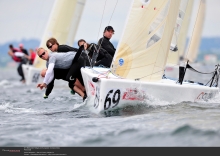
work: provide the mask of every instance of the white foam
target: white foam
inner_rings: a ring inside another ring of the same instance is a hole
[[[10,85],[9,81],[7,80],[4,80],[0,81],[0,86]]]
[[[17,108],[12,105],[13,104],[8,103],[4,103],[0,105],[0,110],[1,110],[7,113],[19,114],[22,113],[35,113],[38,112],[30,108]]]

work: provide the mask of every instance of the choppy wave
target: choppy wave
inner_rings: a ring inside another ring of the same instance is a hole
[[[4,76],[0,81],[0,129],[0,146],[91,146],[173,146],[220,146],[219,135],[220,137],[220,96],[218,95],[213,99],[205,101],[192,102],[170,103],[158,99],[149,95],[147,99],[141,104],[134,106],[129,106],[110,112],[106,112],[102,114],[97,114],[91,111],[90,106],[86,102],[82,102],[82,98],[78,95],[70,95],[67,83],[63,81],[58,85],[55,80],[54,89],[47,99],[43,99],[44,91],[32,86],[25,85],[19,82],[19,77],[14,70],[11,74],[5,71]],[[5,78],[10,77],[10,79]]]

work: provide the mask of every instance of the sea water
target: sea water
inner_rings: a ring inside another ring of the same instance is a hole
[[[41,90],[35,86],[28,86],[19,82],[20,78],[17,73],[16,68],[1,68],[0,81],[0,147],[23,146],[52,146],[65,147],[84,146],[131,147],[139,146],[144,147],[161,146],[166,147],[187,146],[220,146],[220,95],[211,100],[199,102],[184,102],[171,104],[165,101],[161,101],[157,99],[153,99],[144,105],[135,107],[127,107],[120,110],[120,113],[113,115],[99,114],[93,113],[77,94],[71,95],[66,82],[61,80],[56,80],[54,88],[48,99],[42,98],[45,90]]]

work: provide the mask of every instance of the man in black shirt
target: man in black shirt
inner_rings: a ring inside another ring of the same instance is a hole
[[[116,50],[112,43],[111,44],[110,40],[115,31],[114,30],[112,26],[108,26],[104,29],[103,36],[103,37],[99,39],[98,43],[99,47],[101,44],[101,47],[107,51],[113,58]]]

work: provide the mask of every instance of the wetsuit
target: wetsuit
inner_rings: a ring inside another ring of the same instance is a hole
[[[79,58],[72,61],[72,64],[69,70],[69,74],[68,72],[66,79],[74,83],[75,83],[76,79],[77,78],[84,87],[84,84],[82,76],[80,69],[83,67],[88,66],[90,66],[89,60],[87,55],[83,52],[82,52],[84,48],[83,44],[79,49],[77,53],[80,54]]]
[[[57,51],[58,52],[63,52],[61,53],[66,52],[72,51],[76,52],[79,50],[77,48],[71,47],[67,45],[59,45]]]
[[[73,79],[77,78],[80,81],[83,86],[84,86],[84,85],[80,69],[82,67],[89,66],[90,64],[88,59],[86,55],[82,53],[79,59],[79,60],[76,61],[72,63],[72,68],[69,69],[71,69],[69,73],[66,78],[69,81],[71,81],[71,83],[75,83],[75,80],[72,79],[75,78]],[[77,52],[79,49],[72,47],[71,47],[67,45],[59,45],[57,51],[58,52],[63,52],[61,53],[66,52],[73,51]],[[79,50],[82,51],[82,50],[83,49]],[[74,66],[76,67],[73,67]]]
[[[95,61],[97,61],[94,64],[94,66],[99,66],[101,65],[106,67],[110,67],[111,63],[112,63],[112,59],[113,59],[111,55],[104,49],[93,43],[91,44],[90,45],[87,49],[88,53],[88,56],[89,54],[90,58],[94,58],[93,55],[97,53],[98,56],[97,57]]]
[[[110,39],[104,36],[103,37],[99,39],[98,43],[99,47],[101,44],[101,47],[107,51],[113,58],[116,50],[113,45],[110,41]]]

